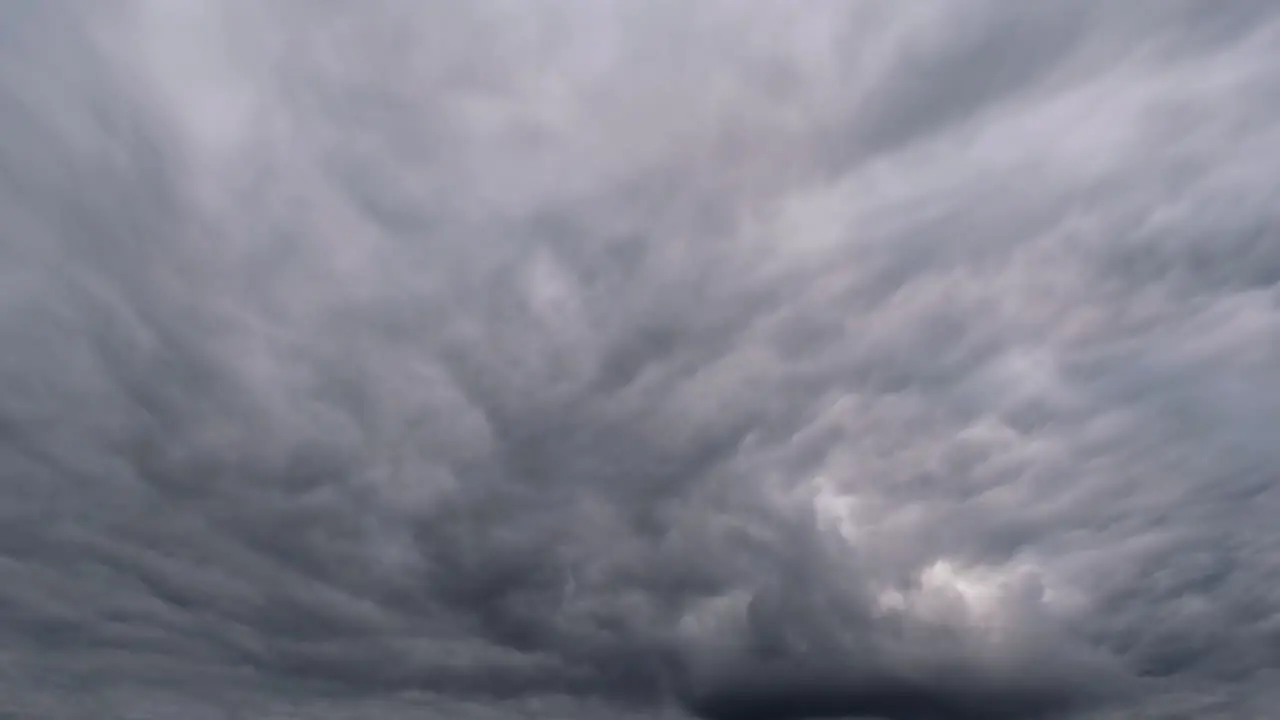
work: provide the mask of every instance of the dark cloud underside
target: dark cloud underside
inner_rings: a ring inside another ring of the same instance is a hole
[[[1267,2],[825,2],[215,2],[208,0],[0,3],[0,715],[60,718],[703,718],[709,720],[1269,717],[1280,658],[1280,444],[1280,62],[1280,13]]]

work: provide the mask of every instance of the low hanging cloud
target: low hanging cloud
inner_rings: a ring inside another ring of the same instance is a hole
[[[1280,444],[1280,169],[1280,14],[1266,2],[835,2],[803,5],[718,2],[216,2],[200,0],[61,1],[0,8],[0,710],[47,718],[701,718],[711,720],[1263,717],[1273,705],[1280,654]]]

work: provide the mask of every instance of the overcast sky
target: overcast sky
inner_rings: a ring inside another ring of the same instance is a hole
[[[810,2],[535,0],[31,0],[0,3],[0,716],[69,719],[802,720],[807,717],[953,720],[1268,718],[1280,697],[1280,4],[1263,0],[889,0]]]

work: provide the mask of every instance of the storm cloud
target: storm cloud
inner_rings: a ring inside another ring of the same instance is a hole
[[[1280,694],[1280,164],[1280,8],[1269,2],[673,2],[62,0],[0,7],[0,715],[55,718],[614,718],[972,720],[1267,717]]]

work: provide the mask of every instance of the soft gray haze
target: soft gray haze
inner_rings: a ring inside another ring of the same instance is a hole
[[[1248,0],[802,2],[537,0],[11,0],[0,3],[0,717],[65,719],[568,720],[882,718],[889,720],[1276,718],[1280,677],[1280,3]]]

